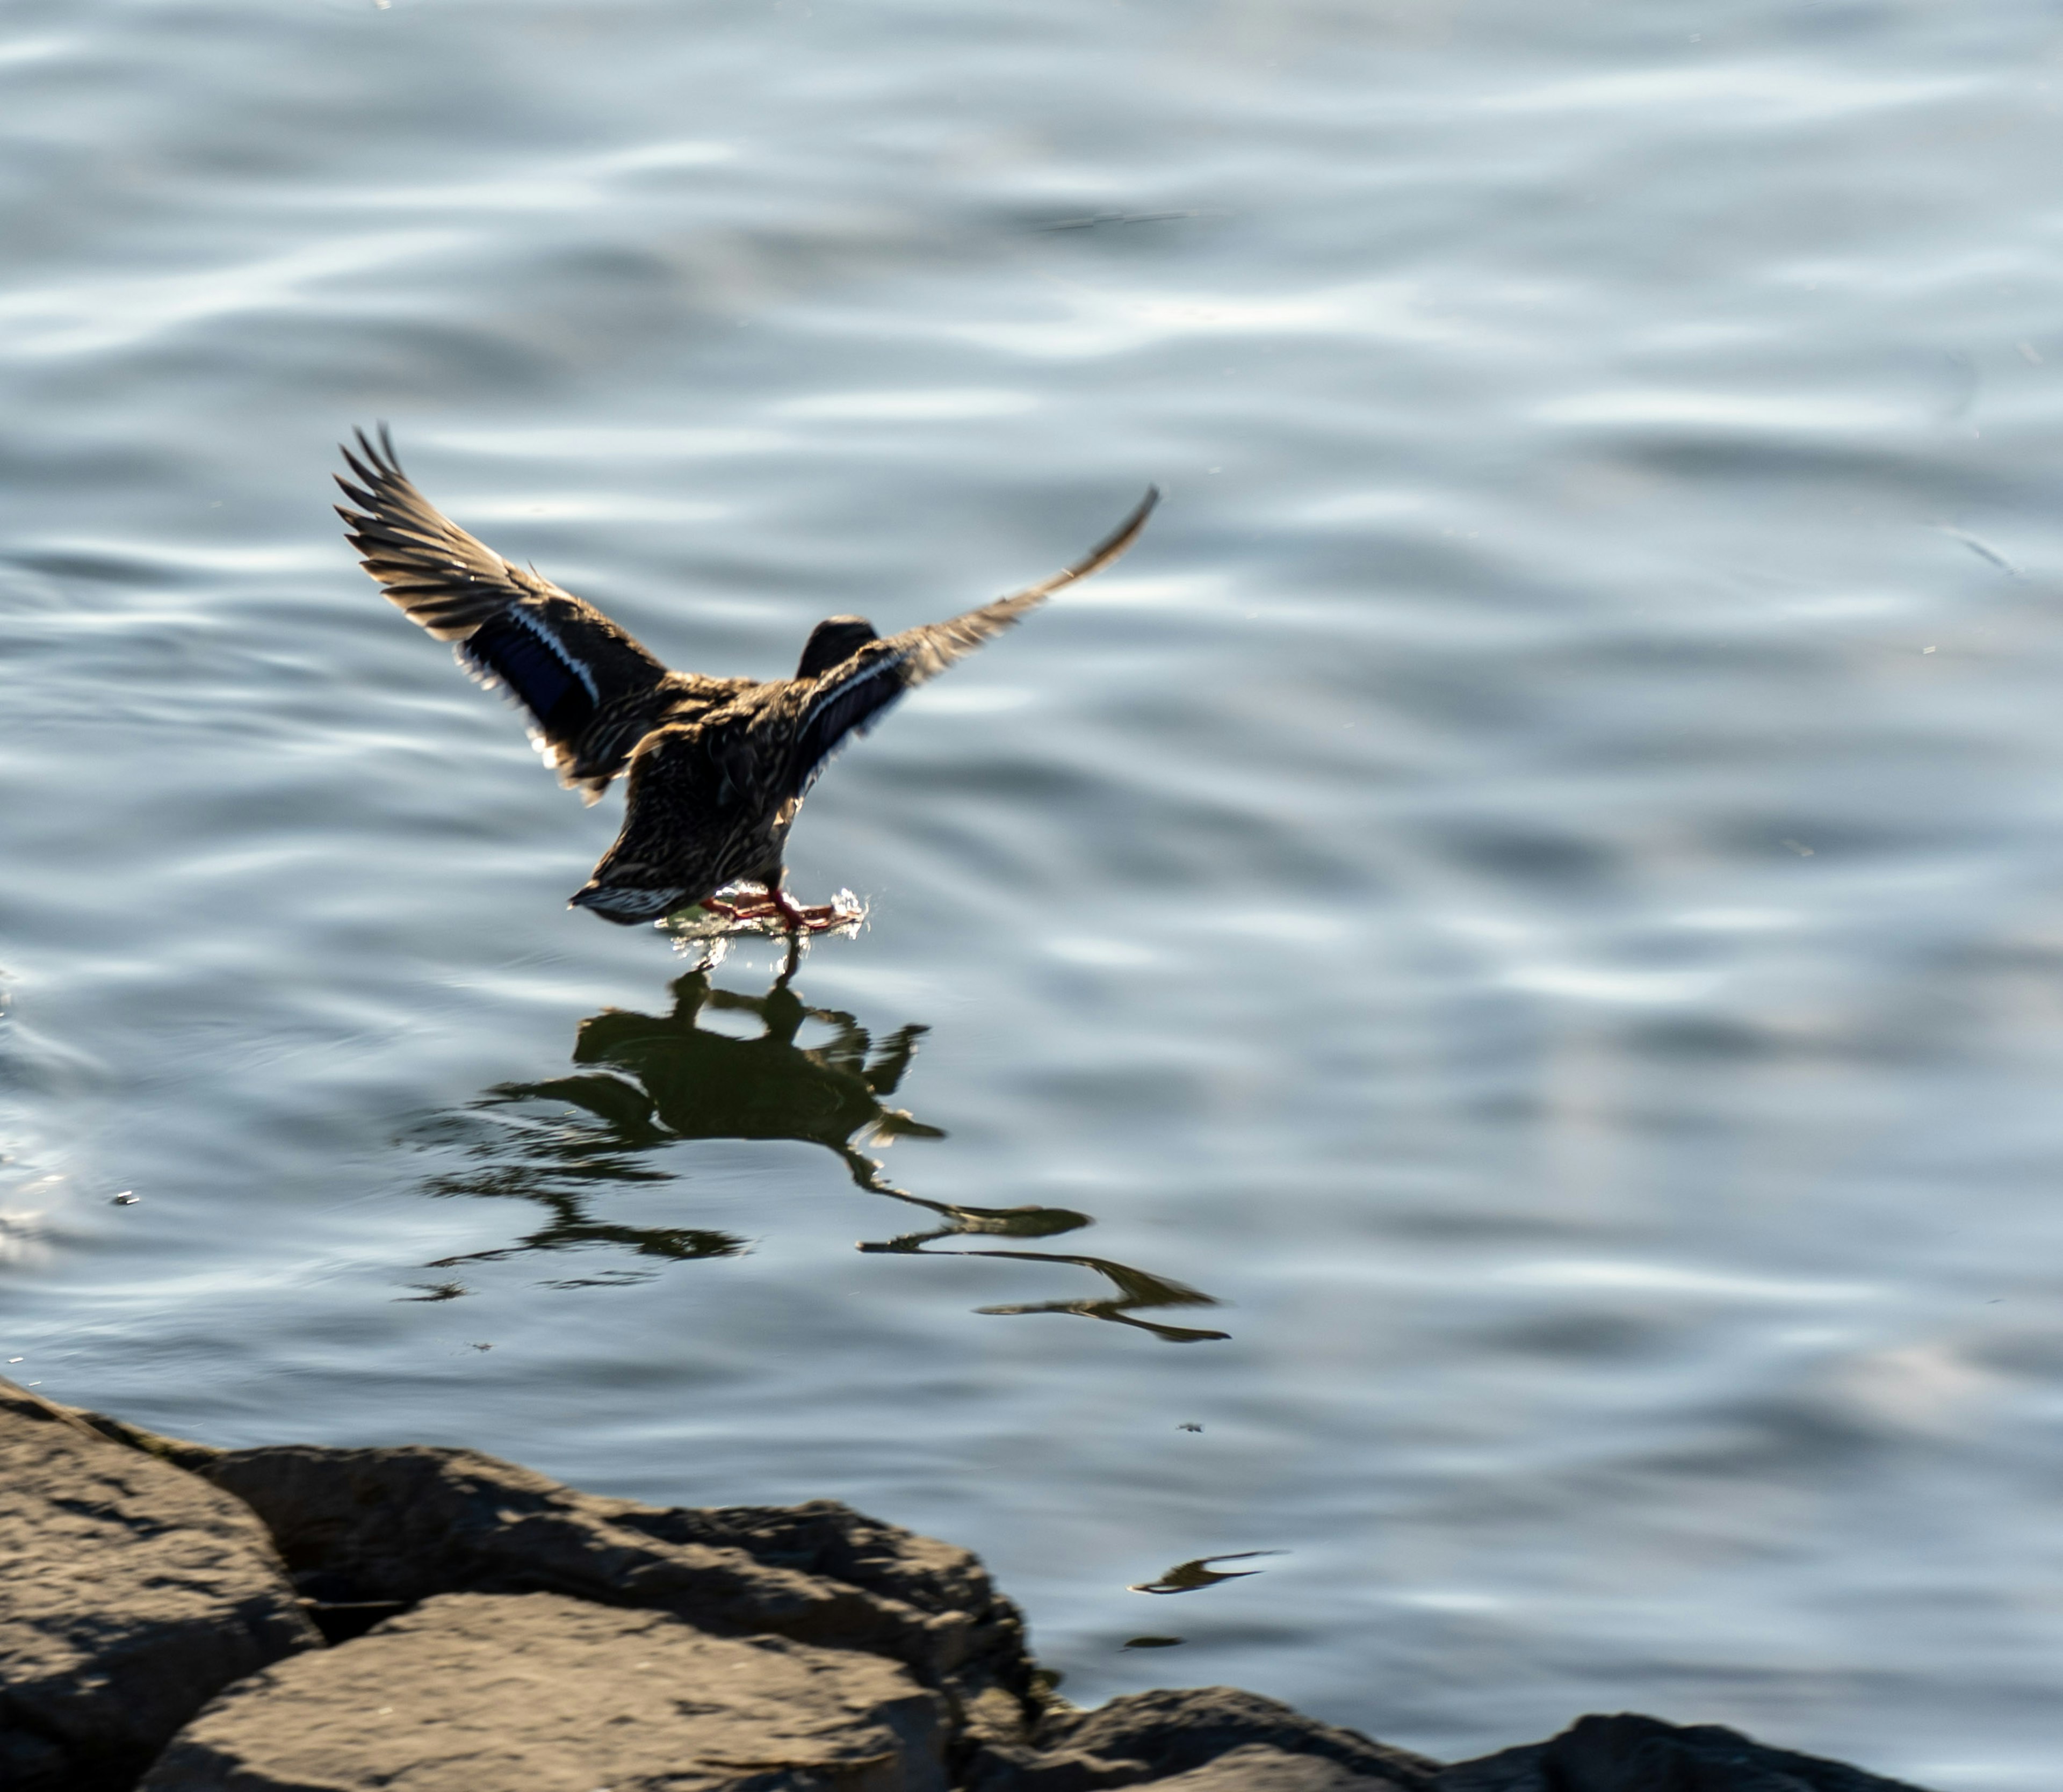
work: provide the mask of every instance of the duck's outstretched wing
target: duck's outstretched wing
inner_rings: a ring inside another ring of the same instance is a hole
[[[533,734],[561,781],[592,803],[625,765],[633,746],[657,722],[671,694],[661,688],[670,675],[663,664],[595,607],[505,560],[437,511],[403,473],[384,425],[375,444],[362,430],[343,452],[357,484],[339,475],[336,481],[355,508],[336,507],[366,572],[381,585],[388,598],[436,638],[452,642],[462,666],[485,684],[505,686],[528,713]]]
[[[915,628],[871,642],[802,689],[802,712],[795,733],[792,773],[786,794],[798,798],[806,792],[835,750],[850,735],[866,733],[883,713],[910,689],[933,677],[1020,619],[1056,590],[1096,572],[1125,552],[1141,532],[1160,494],[1151,487],[1142,500],[1115,531],[1081,560],[1037,584],[948,620]]]

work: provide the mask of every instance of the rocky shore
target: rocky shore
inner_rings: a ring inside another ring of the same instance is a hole
[[[1140,1786],[1165,1792],[1900,1792],[1900,1783],[1710,1726],[1679,1726],[1635,1714],[1586,1717],[1555,1738],[1463,1763],[1443,1764],[1231,1688],[1152,1691],[1079,1711],[1051,1694],[1027,1652],[1022,1617],[971,1553],[822,1501],[789,1508],[662,1509],[584,1494],[477,1452],[413,1446],[347,1450],[292,1444],[230,1452],[162,1437],[0,1381],[0,1787],[15,1792],[1084,1792]]]

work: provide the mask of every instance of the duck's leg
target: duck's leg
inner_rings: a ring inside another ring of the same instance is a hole
[[[706,899],[699,906],[706,910],[726,920],[735,922],[747,922],[766,918],[779,912],[772,903],[763,899],[739,904],[713,897]]]
[[[756,898],[735,902],[710,896],[700,905],[707,911],[730,922],[746,923],[778,918],[790,936],[821,930],[839,923],[840,912],[832,905],[806,906],[795,903],[774,879],[758,880],[765,894]]]
[[[708,911],[730,921],[745,922],[763,920],[777,916],[786,920],[786,906],[778,895],[782,873],[777,870],[771,878],[763,874],[746,876],[734,881],[735,884],[758,886],[761,894],[725,899],[714,895],[704,900],[701,906]]]
[[[838,911],[830,904],[807,906],[795,904],[777,882],[766,884],[769,910],[779,914],[791,934],[821,930],[838,924]]]

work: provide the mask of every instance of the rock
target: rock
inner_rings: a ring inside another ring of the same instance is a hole
[[[1766,1746],[1735,1731],[1717,1726],[1678,1726],[1643,1715],[1586,1716],[1550,1741],[1453,1766],[1434,1781],[1435,1792],[1921,1792],[1920,1789],[1839,1762]]]
[[[1204,1766],[1175,1777],[1148,1782],[1152,1792],[1367,1792],[1395,1782],[1365,1777],[1337,1762],[1313,1755],[1287,1754],[1266,1746],[1253,1746],[1235,1748]]]
[[[183,1469],[195,1469],[226,1452],[222,1448],[165,1436],[114,1417],[84,1408],[58,1408],[91,1430],[111,1440]]]
[[[320,1645],[261,1524],[240,1502],[167,1462],[109,1440],[68,1411],[0,1380],[0,1782],[13,1792],[76,1792],[129,1784],[174,1733],[223,1686],[286,1656]]]
[[[971,1763],[967,1783],[971,1792],[1099,1792],[1101,1788],[1162,1783],[1219,1764],[1237,1751],[1253,1760],[1256,1752],[1336,1766],[1352,1783],[1373,1792],[1430,1792],[1441,1767],[1428,1758],[1372,1741],[1357,1732],[1324,1725],[1273,1700],[1232,1688],[1154,1691],[1118,1698],[1094,1711],[1052,1711],[1040,1723],[1029,1746],[991,1743]]]
[[[304,1589],[328,1602],[412,1602],[446,1593],[552,1592],[608,1605],[666,1611],[721,1633],[763,1634],[889,1655],[955,1699],[954,1726],[981,1738],[1019,1737],[1027,1726],[1032,1672],[1020,1617],[969,1552],[892,1529],[828,1501],[792,1509],[667,1509],[577,1493],[533,1472],[471,1450],[421,1447],[340,1449],[293,1445],[222,1452],[199,1471],[251,1505],[264,1521]]]
[[[979,1560],[971,1552],[868,1518],[835,1501],[818,1501],[786,1508],[655,1509],[617,1502],[618,1521],[665,1541],[742,1549],[762,1563],[855,1585],[931,1613],[1018,1618],[1014,1606],[1005,1614],[995,1613],[999,1597]]]
[[[151,1761],[146,1792],[351,1792],[404,1783],[414,1792],[1091,1792],[1132,1786],[1200,1792],[1920,1792],[1844,1764],[1765,1746],[1732,1730],[1627,1714],[1586,1717],[1554,1738],[1450,1767],[1225,1687],[1136,1694],[1085,1713],[1042,1700],[1019,1615],[971,1554],[822,1501],[791,1508],[663,1509],[585,1494],[475,1451],[443,1448],[217,1450],[55,1405],[0,1379],[0,1786],[8,1792],[126,1792]]]
[[[897,1665],[870,1656],[770,1638],[720,1639],[666,1613],[611,1609],[552,1594],[471,1594],[437,1596],[351,1644],[284,1661],[223,1693],[172,1742],[138,1792],[364,1792],[401,1784],[415,1792],[945,1792],[943,1701]]]
[[[1023,1621],[1016,1605],[999,1593],[978,1557],[971,1551],[875,1520],[827,1499],[782,1508],[653,1509],[624,1503],[618,1522],[670,1543],[695,1543],[742,1549],[764,1565],[846,1583],[937,1617],[971,1619],[964,1658],[941,1673],[937,1683],[955,1697],[963,1733],[974,1739],[1014,1740],[1026,1734],[1036,1710],[1032,1697],[1035,1665],[1027,1651]]]
[[[1435,1782],[1436,1792],[1542,1792],[1547,1784],[1540,1762],[1546,1745],[1531,1743],[1448,1767]]]

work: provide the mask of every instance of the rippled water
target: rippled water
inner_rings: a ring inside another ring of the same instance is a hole
[[[423,1439],[477,1444],[604,1492],[698,1502],[835,1497],[981,1549],[1081,1701],[1162,1682],[1235,1682],[1446,1757],[1541,1736],[1586,1708],[1722,1721],[1956,1792],[2049,1785],[2063,1752],[2063,212],[2054,196],[2063,33],[2052,7],[1814,1],[1542,8],[1494,0],[1011,5],[14,0],[0,29],[0,941],[6,1372],[141,1421],[221,1442]],[[383,416],[429,495],[495,544],[603,605],[675,665],[773,676],[820,615],[859,609],[887,629],[951,613],[1061,565],[1156,480],[1168,499],[1133,555],[910,701],[818,786],[792,842],[799,893],[859,892],[867,930],[817,944],[789,982],[770,944],[716,964],[563,907],[617,826],[541,776],[516,723],[366,584],[325,506],[339,436]],[[1161,1599],[1127,1591],[1193,1557],[1258,1549],[1250,1574]]]

